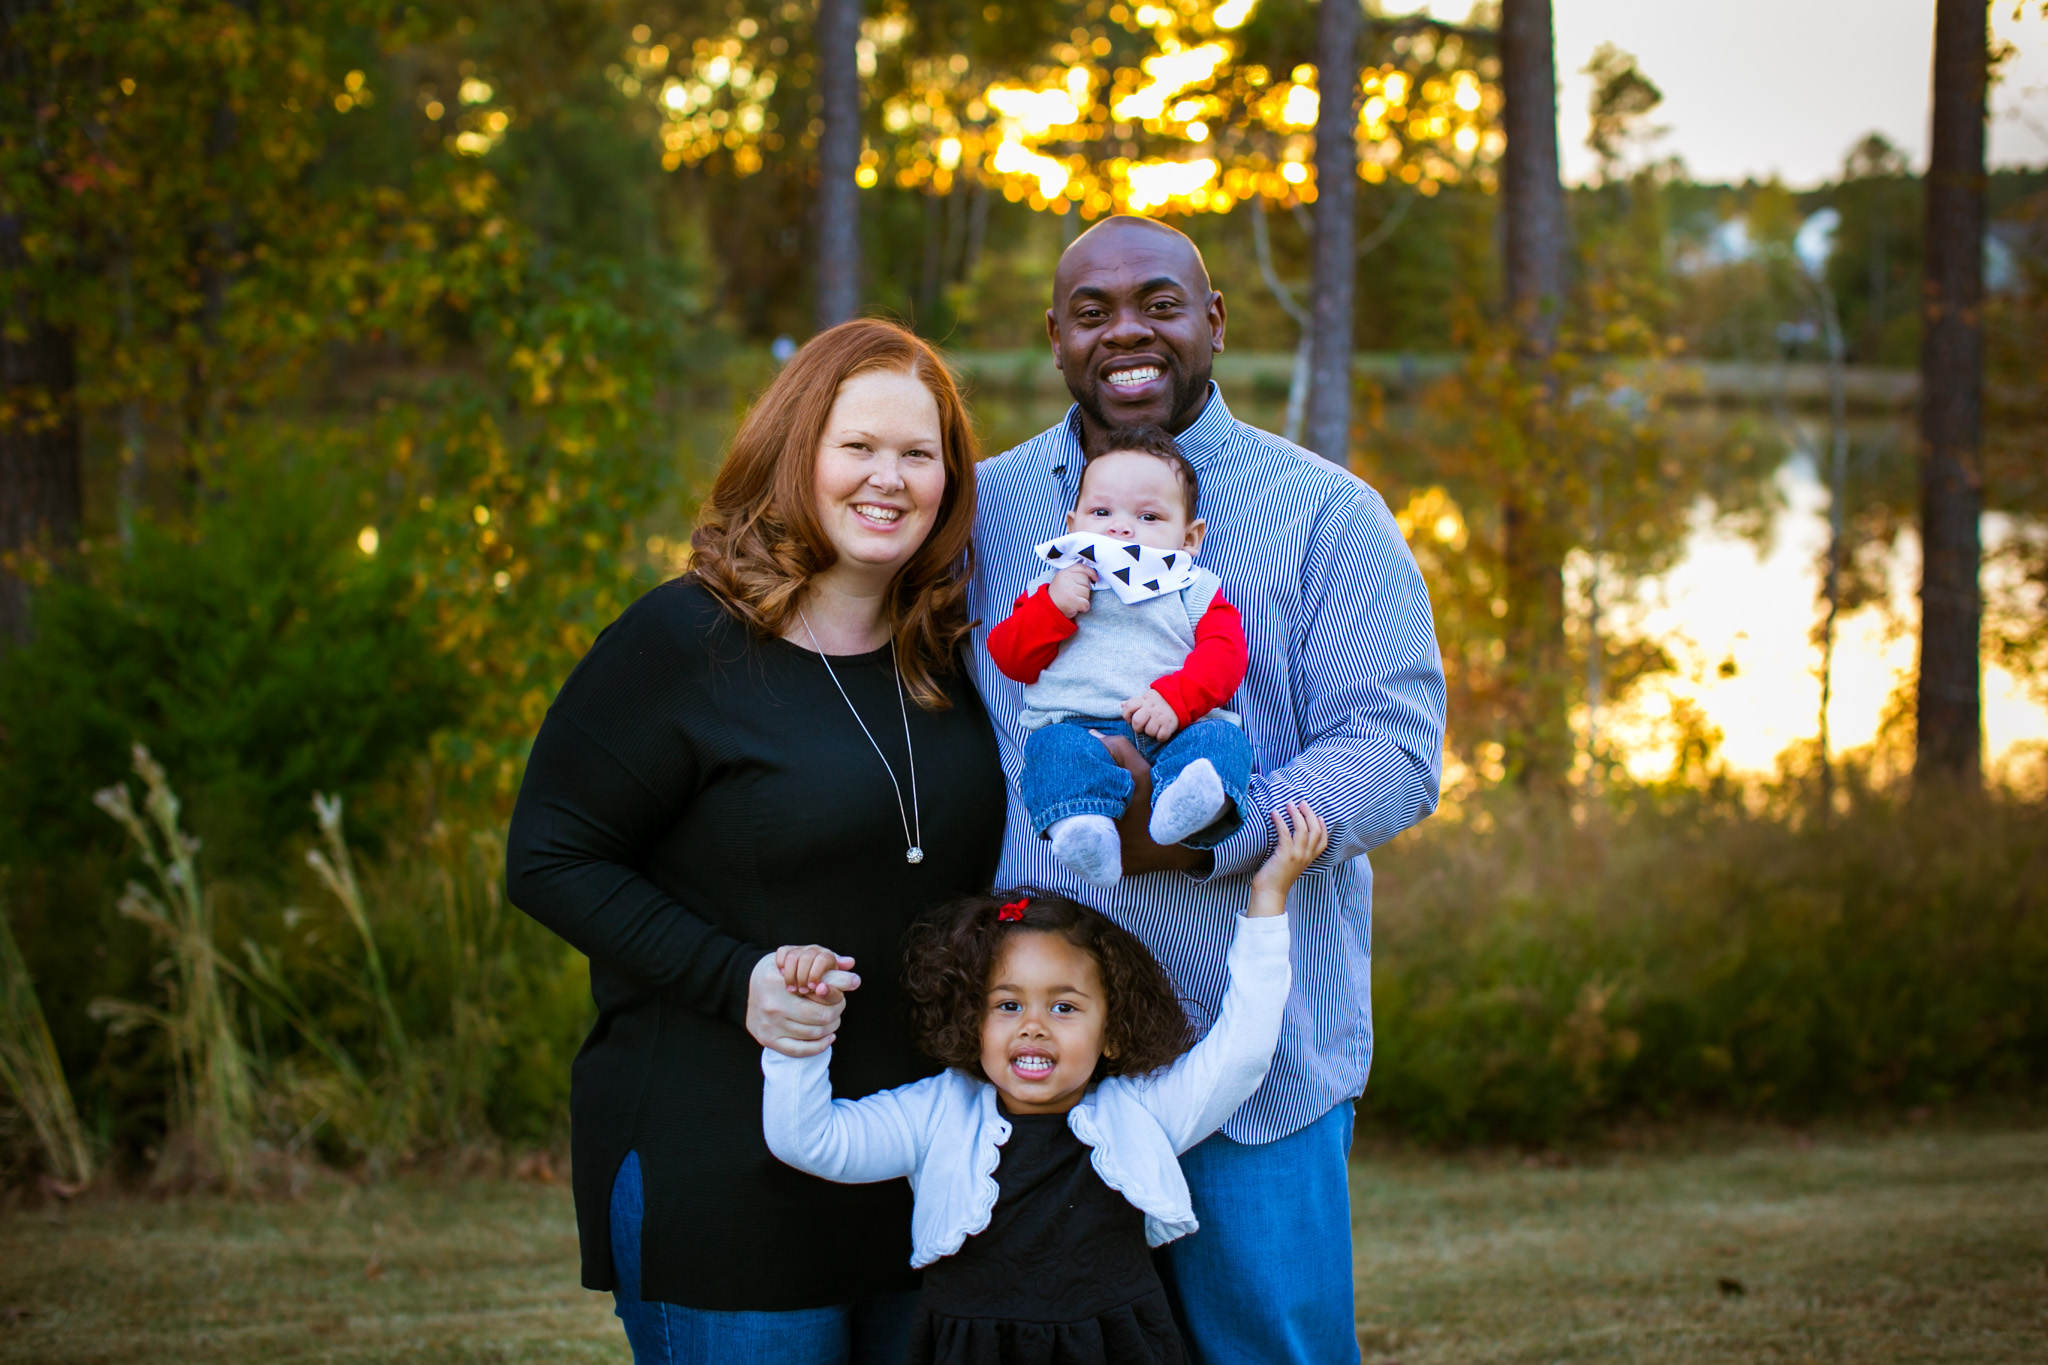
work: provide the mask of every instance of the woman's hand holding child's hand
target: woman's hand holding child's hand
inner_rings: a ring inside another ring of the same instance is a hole
[[[792,1058],[814,1057],[832,1045],[846,1001],[846,992],[859,988],[860,978],[850,970],[855,961],[814,945],[807,947],[786,947],[760,958],[750,976],[746,1015],[746,1029],[760,1045]]]
[[[1253,878],[1248,917],[1276,916],[1284,912],[1289,891],[1302,874],[1329,846],[1328,826],[1306,802],[1295,801],[1270,814],[1277,835],[1275,849]]]
[[[1148,688],[1143,692],[1128,699],[1122,705],[1123,717],[1133,730],[1160,742],[1170,739],[1179,727],[1179,720],[1173,708],[1155,689]]]
[[[1093,588],[1098,576],[1092,566],[1085,564],[1075,564],[1056,573],[1048,585],[1048,594],[1053,604],[1070,620],[1089,611]]]
[[[784,946],[775,952],[776,967],[782,972],[786,987],[792,994],[817,996],[823,998],[831,988],[825,982],[831,972],[849,972],[855,964],[853,958],[843,957],[820,945]]]

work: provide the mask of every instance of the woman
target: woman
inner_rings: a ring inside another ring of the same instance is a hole
[[[900,1361],[914,1300],[907,1185],[835,1186],[777,1163],[762,1138],[760,1048],[810,1056],[831,1045],[844,994],[790,995],[771,957],[778,944],[826,942],[852,959],[834,981],[852,990],[859,1024],[834,1051],[835,1079],[853,1096],[904,1083],[937,1070],[914,1050],[897,968],[904,931],[924,909],[989,885],[999,852],[1005,792],[989,722],[957,656],[969,628],[965,602],[974,506],[974,436],[949,374],[926,344],[888,323],[857,320],[820,334],[792,359],[743,422],[699,520],[692,572],[643,596],[603,633],[564,685],[536,739],[511,827],[507,879],[512,900],[589,956],[598,1019],[574,1066],[571,1099],[575,1189],[585,1286],[612,1290],[638,1363]]]

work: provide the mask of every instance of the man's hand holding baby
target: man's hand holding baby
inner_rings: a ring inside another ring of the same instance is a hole
[[[1048,595],[1053,604],[1070,620],[1089,611],[1097,575],[1093,567],[1086,564],[1075,564],[1056,573],[1048,585]]]
[[[1179,728],[1179,719],[1173,708],[1157,690],[1148,688],[1143,692],[1128,699],[1122,705],[1123,718],[1133,730],[1158,741],[1169,740]]]

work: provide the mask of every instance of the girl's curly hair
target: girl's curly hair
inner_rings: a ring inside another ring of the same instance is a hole
[[[947,904],[918,922],[909,933],[903,981],[911,1003],[913,1032],[920,1049],[936,1061],[986,1080],[980,1061],[982,1027],[987,1008],[988,984],[1006,943],[1014,933],[1056,933],[1095,959],[1107,996],[1104,1047],[1094,1078],[1144,1075],[1169,1065],[1192,1046],[1195,1031],[1167,974],[1142,941],[1095,910],[1062,895],[1027,886],[966,897]],[[1022,916],[1008,921],[998,917],[1004,906],[1024,900]]]

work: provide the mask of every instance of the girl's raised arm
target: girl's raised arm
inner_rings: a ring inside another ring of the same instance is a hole
[[[1247,915],[1240,918],[1228,955],[1228,983],[1218,1018],[1204,1039],[1159,1077],[1135,1084],[1141,1104],[1159,1121],[1176,1152],[1184,1152],[1220,1127],[1251,1095],[1264,1079],[1276,1048],[1291,978],[1286,901],[1292,886],[1328,844],[1326,824],[1306,804],[1297,802],[1271,814],[1277,846],[1254,879]]]

